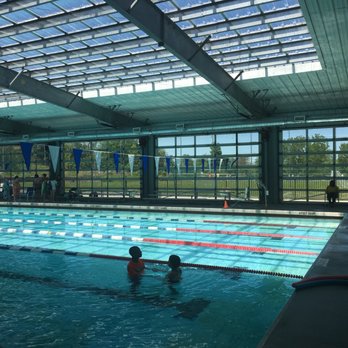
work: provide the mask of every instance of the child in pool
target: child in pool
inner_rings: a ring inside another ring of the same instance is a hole
[[[170,283],[176,283],[180,281],[182,272],[180,267],[181,263],[181,259],[180,258],[178,255],[172,255],[169,257],[168,264],[168,265],[171,269],[168,273],[166,277],[166,280]]]
[[[129,277],[133,278],[137,278],[143,274],[144,272],[145,267],[144,263],[140,258],[142,257],[142,253],[140,248],[136,246],[134,246],[129,249],[129,254],[130,254],[132,258],[129,262],[127,268],[128,273]]]

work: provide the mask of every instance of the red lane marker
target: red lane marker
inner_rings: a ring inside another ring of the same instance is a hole
[[[199,242],[179,240],[162,239],[152,238],[143,238],[143,242],[148,242],[166,244],[184,245],[204,247],[217,248],[249,251],[253,252],[268,253],[294,254],[299,255],[318,255],[319,253],[307,251],[299,251],[283,249],[278,249],[265,247],[259,248],[261,247],[240,246],[236,245],[223,244],[215,243]]]
[[[225,224],[236,224],[247,225],[266,226],[279,227],[294,228],[298,227],[315,228],[326,229],[326,227],[320,226],[299,225],[285,224],[267,223],[247,222],[240,222],[228,221],[210,220],[203,220],[204,223],[208,223]]]
[[[264,233],[253,232],[235,231],[213,230],[194,229],[182,228],[176,228],[176,231],[185,232],[190,232],[209,233],[216,234],[237,235],[253,236],[262,237],[290,238],[301,239],[321,240],[325,239],[320,237],[306,236],[299,236],[287,234]]]

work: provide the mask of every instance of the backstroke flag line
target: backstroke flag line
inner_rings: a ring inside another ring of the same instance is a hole
[[[77,148],[73,149],[73,154],[76,167],[76,172],[78,175],[80,168],[81,157],[83,150],[79,149],[75,149]]]
[[[188,173],[189,161],[189,160],[187,157],[185,160],[185,165],[186,173]]]
[[[166,159],[166,164],[167,172],[169,175],[170,171],[170,160],[171,160],[169,156],[167,156]]]
[[[26,166],[28,172],[30,168],[31,158],[31,153],[33,144],[28,142],[20,142],[22,153]]]
[[[129,154],[128,157],[130,167],[130,171],[131,175],[133,175],[134,163],[134,159],[135,155],[131,154]]]
[[[95,156],[97,169],[100,174],[101,168],[101,159],[102,161],[101,155],[102,155],[100,151],[95,151]]]
[[[180,169],[181,163],[181,158],[176,158],[175,162],[176,162],[177,169],[177,173],[180,174],[181,174],[181,167]]]
[[[58,162],[60,150],[60,147],[58,146],[49,145],[49,150],[52,166],[53,169],[56,174]]]
[[[114,160],[116,173],[118,173],[119,169],[119,154],[120,153],[116,152],[113,154]]]
[[[155,162],[156,174],[158,177],[159,169],[159,164],[160,156],[155,156]]]

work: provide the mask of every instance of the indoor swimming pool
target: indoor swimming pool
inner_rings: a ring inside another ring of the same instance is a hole
[[[169,286],[164,280],[167,269],[163,264],[153,270],[147,269],[139,285],[135,288],[128,280],[126,268],[127,261],[66,256],[61,254],[22,252],[11,250],[0,250],[0,279],[2,298],[0,305],[0,344],[2,348],[23,347],[81,347],[126,348],[130,347],[143,348],[183,347],[188,348],[204,347],[213,348],[252,348],[256,346],[292,292],[291,283],[295,280],[282,277],[217,270],[208,270],[197,268],[184,268],[181,283]]]
[[[0,217],[0,282],[3,296],[0,305],[0,347],[121,347],[200,347],[255,348],[293,291],[290,284],[304,275],[339,223],[339,219],[324,219],[259,216],[194,214],[177,214],[161,212],[115,211],[2,207]],[[128,280],[127,272],[128,248],[136,244],[141,247],[147,268],[140,282],[136,285]],[[163,264],[170,254],[178,254],[189,267],[184,267],[181,283],[170,285],[164,280],[169,267]]]
[[[0,248],[53,252],[60,252],[98,257],[129,258],[128,248],[136,243],[142,250],[145,261],[165,262],[170,254],[177,254],[181,256],[182,262],[188,265],[223,268],[297,277],[303,277],[340,222],[340,219],[319,218],[233,215],[222,215],[129,211],[53,209],[10,207],[0,207]]]

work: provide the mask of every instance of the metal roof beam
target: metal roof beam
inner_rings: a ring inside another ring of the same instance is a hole
[[[30,124],[22,122],[15,121],[8,118],[0,118],[0,133],[3,133],[11,135],[35,134],[45,132],[45,133],[49,132],[53,132],[53,130],[52,129],[34,126]]]
[[[96,104],[82,98],[78,96],[27,76],[20,72],[17,72],[0,66],[0,86],[49,103],[83,114],[94,117],[98,121],[115,128],[124,127],[134,127],[143,125],[143,123],[125,115],[120,113]]]
[[[264,116],[268,113],[259,106],[257,101],[250,97],[242,90],[228,73],[222,68],[198,45],[160,10],[148,0],[138,0],[135,4],[135,0],[106,0],[106,2],[117,10],[124,16],[130,20],[160,44],[164,46],[175,55],[206,79],[213,85],[233,100],[238,108],[239,112],[247,117],[257,117]]]

